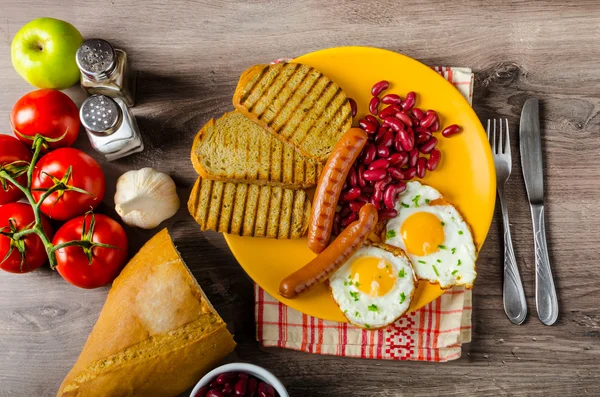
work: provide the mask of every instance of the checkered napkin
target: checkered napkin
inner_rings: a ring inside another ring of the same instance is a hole
[[[343,356],[380,359],[444,362],[459,358],[461,354],[461,344],[471,342],[471,291],[460,287],[455,287],[447,291],[440,297],[419,310],[406,314],[393,324],[383,329],[370,331],[355,327],[349,324],[323,320],[303,314],[281,303],[256,285],[255,290],[255,313],[257,340],[265,347],[283,347],[313,353]],[[433,69],[455,86],[471,104],[473,87],[473,74],[469,68],[435,67]]]

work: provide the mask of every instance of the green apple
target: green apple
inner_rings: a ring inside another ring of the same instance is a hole
[[[51,18],[38,18],[28,23],[21,28],[13,39],[11,47],[11,55],[13,67],[27,82],[39,88],[65,89],[79,82],[80,74],[76,61],[76,51],[83,42],[83,37],[75,27],[67,22]]]

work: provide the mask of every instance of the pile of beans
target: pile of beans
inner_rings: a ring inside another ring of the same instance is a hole
[[[403,98],[396,94],[390,93],[380,96],[389,86],[389,82],[384,80],[374,84],[371,91],[372,97],[369,104],[369,114],[359,121],[359,126],[368,134],[369,139],[362,152],[349,173],[339,200],[340,209],[335,216],[332,234],[336,235],[347,226],[358,218],[358,212],[365,203],[370,202],[378,209],[380,220],[388,220],[398,215],[394,208],[397,196],[406,189],[406,182],[414,177],[423,178],[428,171],[433,171],[440,165],[441,153],[436,147],[439,139],[432,135],[440,130],[440,119],[434,110],[425,110],[415,107],[417,97],[414,92],[410,92]],[[460,132],[462,128],[455,124],[442,129],[441,136],[448,137]],[[356,102],[350,99],[353,117],[356,113]]]
[[[206,386],[201,388],[193,397],[217,397],[234,396],[257,397],[274,397],[278,396],[273,387],[259,379],[242,372],[227,372],[219,375]]]

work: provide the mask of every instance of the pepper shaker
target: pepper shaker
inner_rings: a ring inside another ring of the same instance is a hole
[[[95,150],[105,155],[108,161],[115,160],[143,150],[144,147],[135,118],[131,113],[124,101],[118,98],[114,99],[103,95],[95,95],[88,97],[83,103],[80,110],[80,119]]]
[[[135,94],[136,84],[134,71],[129,63],[127,55],[123,50],[113,48],[111,44],[104,40],[100,39],[91,39],[85,41],[76,52],[76,61],[81,73],[81,87],[91,95],[95,94],[99,94],[123,100],[129,106],[133,106],[135,102]]]

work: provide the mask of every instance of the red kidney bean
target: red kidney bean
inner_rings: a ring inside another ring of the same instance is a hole
[[[220,385],[215,381],[217,380],[214,380],[209,384],[209,388],[214,388]]]
[[[222,390],[222,393],[226,396],[230,396],[234,394],[234,387],[232,384],[228,383],[226,384],[225,384]]]
[[[361,206],[368,202],[368,197],[366,197],[366,193],[364,191],[363,194],[356,199],[356,203],[357,202],[361,204]]]
[[[404,175],[400,168],[391,167],[387,169],[388,174],[395,180],[399,181],[403,179]]]
[[[431,137],[432,136],[430,132],[420,132],[415,134],[415,143],[417,146],[421,145],[429,140]]]
[[[388,130],[380,139],[379,141],[376,141],[377,144],[382,146],[389,147],[393,144],[394,140],[394,133],[392,130]]]
[[[357,214],[365,203],[358,201],[353,201],[349,203],[348,204],[348,208],[353,212],[357,212]]]
[[[255,378],[249,378],[247,386],[246,396],[244,397],[255,397],[258,385],[258,380]],[[337,225],[339,229],[339,221]],[[336,226],[335,222],[334,224],[334,228]],[[340,232],[336,233],[339,234],[339,233]]]
[[[384,191],[381,189],[376,189],[373,194],[372,196],[372,200],[379,203],[383,200],[383,195]]]
[[[267,397],[275,397],[275,391],[273,387],[269,385],[266,385]]]
[[[348,202],[356,200],[360,195],[362,190],[358,187],[353,187],[341,193],[340,198],[340,200],[344,202]]]
[[[378,168],[380,169],[369,170],[365,170],[363,173],[363,178],[367,181],[378,181],[384,179],[386,175],[386,169],[384,168]]]
[[[401,147],[406,151],[411,151],[414,147],[414,135],[413,135],[408,132],[404,130],[399,130],[396,136],[396,140],[400,143]]]
[[[431,152],[436,146],[438,141],[437,138],[436,138],[432,136],[429,140],[422,144],[419,149],[422,153],[426,154]]]
[[[381,145],[377,147],[377,153],[379,157],[382,157],[387,158],[389,155],[389,151],[388,147]]]
[[[368,134],[373,134],[378,131],[376,125],[373,124],[365,119],[361,119],[360,121],[359,119],[359,126]]]
[[[219,375],[216,379],[217,384],[222,384],[229,383],[237,378],[237,374],[233,372],[227,372]]]
[[[440,126],[440,124],[439,119],[436,119],[435,121],[429,129],[432,132],[437,132],[439,130]]]
[[[352,212],[349,207],[342,204],[342,206],[339,213],[342,220],[344,218]]]
[[[354,166],[350,169],[349,174],[347,180],[348,181],[350,186],[352,187],[356,187],[358,185],[358,181],[356,167]]]
[[[222,391],[216,388],[213,388],[207,392],[206,397],[225,397],[225,396]]]
[[[436,120],[437,118],[437,114],[435,113],[430,113],[430,111],[429,109],[426,113],[426,117],[422,120],[420,126],[426,128],[427,128],[431,127]]]
[[[442,135],[445,137],[449,137],[453,135],[462,131],[462,128],[459,126],[455,124],[454,124],[447,127],[442,131]]]
[[[388,168],[388,172],[395,180],[399,181],[413,179],[416,174],[416,169],[415,167],[411,167],[409,168],[398,169],[396,168]]]
[[[382,202],[380,201],[378,201],[373,198],[371,198],[370,203],[374,205],[377,210],[380,210],[382,207]]]
[[[386,168],[390,166],[390,160],[386,159],[378,159],[374,161],[369,166],[370,171],[371,170],[375,170],[381,168]]]
[[[419,133],[426,133],[431,134],[431,131],[427,128],[426,128],[419,126],[414,128],[414,132],[418,134]]]
[[[340,223],[342,222],[334,222],[332,226],[332,235],[336,236],[340,234],[341,230],[341,226]]]
[[[385,190],[383,197],[383,201],[385,206],[389,209],[394,208],[396,200],[398,194],[402,193],[406,188],[406,184],[403,182],[399,182],[396,184],[388,185]]]
[[[420,121],[425,117],[425,113],[420,109],[418,108],[412,108],[411,111],[412,115]]]
[[[378,130],[378,131],[374,139],[376,142],[380,140],[386,132],[390,129],[389,126],[384,126],[382,125]]]
[[[413,116],[410,116],[410,117],[412,121],[413,127],[421,126],[420,125],[420,120]]]
[[[397,135],[396,135],[393,146],[396,152],[403,152],[404,150]]]
[[[351,98],[348,98],[349,104],[351,108],[351,111],[352,117],[355,117],[357,113],[357,105],[355,100]]]
[[[385,104],[391,104],[400,105],[402,101],[402,99],[399,95],[395,94],[387,94],[382,97],[382,102]]]
[[[198,390],[198,392],[193,396],[196,397],[205,397],[207,392],[209,391],[208,387],[203,387]]]
[[[416,173],[418,177],[422,179],[425,176],[427,168],[427,159],[424,157],[422,157],[418,159],[416,167]]]
[[[392,178],[388,173],[385,178],[381,180],[374,183],[374,192],[378,191],[379,190],[383,191],[388,184],[392,182]]]
[[[389,88],[389,82],[385,80],[383,80],[374,84],[371,90],[371,92],[372,96],[376,97],[377,96],[383,91]]]
[[[360,164],[357,170],[357,174],[358,184],[360,187],[364,189],[367,185],[366,181],[365,181],[363,176],[365,169],[365,165],[361,164]]]
[[[364,150],[362,162],[364,165],[368,165],[374,161],[377,155],[377,153],[376,146],[372,144],[368,144],[364,147],[363,152]]]
[[[358,219],[358,213],[352,212],[349,213],[349,214],[344,217],[342,217],[341,224],[342,227],[344,228],[348,226],[350,224]]]
[[[262,382],[259,382],[257,391],[258,393],[258,397],[267,397],[267,394],[266,383]]]
[[[368,198],[368,196],[372,194],[374,192],[374,188],[372,185],[376,182],[374,181],[369,181],[370,185],[364,188],[363,189],[363,195]]]
[[[404,176],[403,180],[408,180],[414,178],[416,175],[416,169],[415,167],[411,167],[404,170],[403,169]]]
[[[412,119],[411,119],[409,115],[403,112],[399,112],[395,114],[395,117],[401,121],[404,125],[408,127],[412,127],[413,125]]]
[[[388,117],[392,116],[401,111],[403,109],[398,105],[394,104],[387,107],[380,111],[379,116],[379,118],[384,119]]]
[[[414,106],[416,102],[416,94],[413,92],[409,92],[406,96],[404,100],[401,105],[403,109],[408,110],[412,109]]]
[[[367,115],[363,118],[366,120],[370,122],[376,126],[379,130],[380,124],[377,118],[372,115]]]
[[[404,126],[402,122],[396,118],[391,116],[384,118],[384,124],[389,125],[395,132],[399,132],[399,131],[404,129]]]
[[[243,378],[240,376],[234,387],[235,394],[238,396],[244,396],[246,393],[247,388],[248,378]]]
[[[397,210],[393,209],[380,209],[378,212],[378,219],[381,220],[386,220],[390,219],[395,218],[398,214]]]
[[[249,375],[248,374],[243,372],[239,372],[238,375],[239,378],[243,378],[248,379],[249,377]]]
[[[399,152],[393,154],[388,157],[388,161],[389,160],[391,165],[399,167],[401,167],[407,164],[408,162],[408,156],[406,152]]]
[[[441,153],[438,148],[434,148],[431,152],[429,158],[427,162],[427,168],[429,171],[433,171],[438,167],[441,157]]]
[[[408,163],[410,167],[415,167],[417,163],[419,156],[419,151],[416,147],[409,152],[409,161]]]
[[[378,115],[379,109],[380,100],[379,97],[375,96],[373,96],[369,103],[369,110],[372,115]]]

